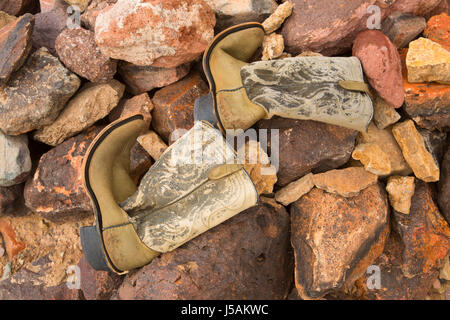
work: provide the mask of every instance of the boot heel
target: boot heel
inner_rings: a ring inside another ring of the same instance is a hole
[[[83,252],[88,262],[93,269],[100,271],[111,271],[107,264],[102,248],[102,241],[97,229],[95,226],[91,226],[87,227],[83,227],[80,229],[81,243]]]

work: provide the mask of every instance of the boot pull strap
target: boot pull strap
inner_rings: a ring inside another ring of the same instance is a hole
[[[211,180],[218,180],[225,177],[237,172],[243,169],[245,165],[239,164],[224,164],[214,168],[209,172],[208,177]]]
[[[338,83],[342,88],[346,90],[355,91],[364,92],[370,95],[370,91],[368,85],[364,82],[348,80],[344,80],[346,81],[339,81]]]

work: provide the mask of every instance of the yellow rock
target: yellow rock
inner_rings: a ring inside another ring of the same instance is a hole
[[[414,194],[415,186],[414,177],[390,176],[387,183],[386,189],[389,195],[389,200],[392,207],[397,211],[405,214],[409,214],[411,205],[411,199]]]
[[[277,7],[277,8],[273,14],[263,22],[263,26],[265,30],[266,34],[270,34],[278,29],[282,24],[285,20],[285,19],[291,15],[293,8],[293,4],[289,1],[287,1]]]
[[[276,168],[271,164],[268,156],[265,151],[261,148],[260,143],[252,140],[250,140],[238,150],[238,160],[245,159],[244,166],[245,169],[250,176],[257,189],[259,195],[264,194],[269,194],[273,192],[273,187],[277,181]]]
[[[424,38],[420,38],[410,43],[408,53],[406,59],[406,63],[408,70],[408,81],[412,83],[429,82],[437,81],[438,82],[450,82],[450,52],[448,51],[439,44],[431,40]]]
[[[374,143],[364,143],[358,145],[355,149],[352,154],[353,159],[360,160],[364,167],[367,171],[379,176],[383,176],[391,174],[392,170],[389,155],[384,152],[380,146]]]
[[[296,201],[311,190],[314,186],[313,177],[312,173],[306,175],[298,180],[291,183],[286,186],[278,191],[275,196],[276,201],[286,206]]]
[[[379,129],[384,129],[389,126],[399,121],[401,117],[399,113],[395,111],[395,109],[386,103],[380,96],[376,95],[374,103],[374,122]]]
[[[388,174],[394,174],[406,176],[412,173],[411,169],[404,159],[402,152],[393,135],[390,127],[384,129],[380,129],[372,123],[369,127],[367,132],[362,132],[358,134],[357,139],[358,144],[371,143],[378,145],[383,152],[388,155],[390,161],[391,167],[391,173]]]
[[[339,170],[333,170],[323,173],[313,175],[313,181],[316,187],[325,191],[345,197],[352,197],[357,195],[366,188],[378,182],[378,176],[367,171],[361,167],[350,167]]]
[[[168,147],[159,135],[153,131],[150,131],[145,134],[138,137],[137,140],[140,145],[147,151],[152,158],[156,161]]]
[[[0,12],[0,29],[7,25],[8,24],[16,20],[17,18],[14,16],[8,14],[8,13],[1,11]]]
[[[392,131],[393,134],[402,151],[404,157],[414,173],[416,177],[426,182],[434,182],[439,181],[439,176],[440,172],[439,167],[431,153],[427,149],[423,138],[416,128],[412,120],[408,120],[395,125]]]
[[[263,49],[262,56],[262,60],[265,61],[275,59],[281,57],[283,53],[285,47],[284,44],[284,40],[283,36],[279,34],[274,33],[264,37],[264,40],[262,45]]]

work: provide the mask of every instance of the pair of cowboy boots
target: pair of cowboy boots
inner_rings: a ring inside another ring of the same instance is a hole
[[[373,109],[367,86],[363,81],[363,74],[360,62],[357,58],[302,57],[271,61],[248,63],[262,43],[265,29],[258,23],[249,23],[233,27],[219,34],[204,54],[203,65],[211,90],[210,94],[196,101],[194,127],[168,148],[143,177],[137,188],[129,174],[130,150],[146,123],[140,114],[112,123],[98,135],[87,152],[84,162],[84,177],[85,187],[92,202],[96,221],[95,226],[82,228],[81,237],[84,254],[92,267],[98,270],[111,270],[120,274],[145,265],[162,253],[171,251],[204,232],[258,203],[258,196],[255,186],[242,165],[236,163],[236,152],[227,143],[222,134],[229,130],[248,129],[261,119],[268,119],[275,115],[288,118],[314,120],[362,131],[366,130],[372,118]]]

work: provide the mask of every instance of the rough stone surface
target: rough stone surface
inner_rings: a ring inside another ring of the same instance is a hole
[[[283,207],[270,200],[262,198],[260,205],[247,210],[192,240],[174,251],[163,255],[132,275],[127,276],[118,292],[119,299],[262,299],[285,299],[289,293],[291,282],[292,263],[289,251],[289,216]]]
[[[415,127],[412,120],[407,120],[394,126],[392,132],[397,142],[402,150],[403,156],[413,171],[416,177],[426,182],[435,182],[439,180],[439,167],[431,153],[427,149],[423,138]]]
[[[288,1],[278,6],[274,13],[269,16],[262,24],[265,30],[266,34],[270,34],[278,29],[282,25],[286,18],[290,16],[292,12],[293,8],[292,2]]]
[[[408,71],[408,80],[410,83],[433,82],[433,81],[450,83],[450,52],[437,43],[425,38],[419,38],[409,44],[409,48],[406,59],[406,63]]]
[[[438,194],[438,201],[439,207],[443,215],[446,219],[450,225],[450,148],[447,148],[441,167],[441,175],[440,180],[438,186],[439,191]]]
[[[442,161],[445,151],[446,144],[447,134],[446,132],[438,131],[432,131],[425,129],[418,129],[419,133],[424,139],[425,145],[427,149],[432,155],[438,165]]]
[[[37,3],[33,0],[2,0],[0,4],[0,11],[3,11],[11,15],[18,16],[27,12],[29,12],[34,13],[32,12],[36,9],[36,5]]]
[[[78,7],[83,13],[88,6],[91,0],[63,0],[69,5],[78,6]]]
[[[123,281],[123,277],[111,272],[105,271],[97,271],[92,268],[89,264],[84,255],[77,266],[80,268],[80,284],[83,295],[86,300],[109,300],[116,291]]]
[[[447,280],[445,281],[450,281],[450,255],[448,255],[445,260],[444,266],[440,271],[440,279]]]
[[[110,7],[118,1],[116,0],[92,0],[87,8],[83,13],[81,16],[81,20],[82,26],[92,31],[95,31],[95,24],[97,16],[104,10],[109,7]]]
[[[22,66],[30,52],[32,45],[31,39],[34,22],[34,17],[30,14],[26,14],[13,22],[0,29],[0,85],[5,85],[8,81],[12,73],[17,70]]]
[[[381,30],[392,42],[397,48],[401,48],[405,47],[420,34],[424,31],[427,23],[424,17],[420,17],[414,16],[414,15],[397,11],[393,13],[389,16],[383,21]]]
[[[158,135],[158,134],[153,131],[148,131],[146,134],[142,135],[137,138],[138,143],[145,149],[152,158],[156,161],[168,147],[164,142]]]
[[[293,0],[294,9],[292,14],[286,21],[282,29],[282,33],[286,42],[287,51],[295,55],[308,50],[322,53],[326,55],[333,55],[347,51],[350,47],[356,33],[367,28],[367,22],[372,14],[368,10],[369,6],[374,4],[376,0],[347,0],[340,2],[331,2],[327,0]]]
[[[190,63],[180,65],[180,66],[172,68],[160,68],[149,66],[138,66],[127,62],[121,61],[119,64],[119,73],[126,84],[129,91],[133,94],[138,94],[167,86],[178,81],[187,75],[192,67]]]
[[[220,31],[237,24],[248,22],[261,22],[274,12],[277,7],[276,1],[272,0],[229,0],[225,1],[221,0],[205,0],[205,1],[215,13],[217,18],[216,30]]]
[[[17,210],[20,204],[20,199],[23,193],[23,185],[16,185],[11,187],[0,187],[0,215],[11,213]]]
[[[385,101],[394,108],[398,108],[402,106],[404,101],[404,94],[402,86],[401,60],[396,47],[392,43],[384,34],[377,30],[367,30],[358,34],[353,45],[353,55],[360,59],[366,76],[370,84]]]
[[[435,42],[440,44],[440,45],[450,51],[450,17],[447,12],[442,14],[432,17],[427,23],[426,27],[424,31],[424,35],[429,39]]]
[[[152,65],[156,67],[172,68],[194,60],[199,57],[213,39],[215,20],[214,14],[204,1],[198,0],[181,1],[177,0],[119,0],[114,6],[98,15],[95,29],[96,41],[103,53],[109,57],[127,61],[137,65]]]
[[[54,9],[61,8],[65,9],[67,6],[67,4],[63,1],[65,0],[39,0],[40,4],[40,8],[42,13],[48,12],[53,10]]]
[[[82,182],[82,164],[84,156],[91,142],[100,131],[102,127],[94,127],[86,132],[71,138],[42,156],[32,180],[28,181],[25,187],[24,196],[26,206],[32,211],[40,214],[47,219],[55,221],[62,221],[79,218],[91,214],[92,207]]]
[[[357,145],[352,154],[352,158],[360,161],[364,165],[364,169],[376,175],[383,176],[388,175],[392,173],[392,166],[390,160],[390,155],[384,151],[383,151],[382,147],[375,143],[361,143]]]
[[[23,249],[11,260],[12,270],[12,277],[0,283],[0,299],[76,299],[80,298],[78,290],[70,291],[67,285],[69,266],[76,266],[82,255],[79,233],[79,228],[93,223],[92,217],[85,219],[79,219],[75,222],[56,224],[43,218],[37,214],[29,213],[25,215],[6,217],[2,218],[12,227],[17,241],[23,242]],[[4,269],[8,260],[5,256],[0,261],[0,272]]]
[[[389,8],[391,12],[399,11],[412,14],[416,16],[423,16],[427,14],[436,8],[440,4],[441,0],[398,0]]]
[[[292,182],[283,188],[276,192],[275,197],[276,201],[283,204],[285,207],[292,203],[296,201],[309,192],[314,186],[313,178],[313,174],[310,173],[296,181]]]
[[[106,82],[112,80],[117,70],[117,61],[109,58],[101,53],[95,42],[95,36],[93,32],[82,28],[76,28],[74,29],[66,29],[57,37],[55,45],[56,51],[60,59],[68,69],[85,78],[92,82]]]
[[[276,169],[270,162],[270,160],[267,154],[261,147],[260,143],[251,139],[244,144],[238,151],[238,158],[244,165],[245,169],[254,183],[259,195],[272,193],[274,186],[277,181]]]
[[[381,279],[380,283],[380,289],[373,288],[373,281],[369,280],[370,274],[366,274],[356,282],[357,291],[356,298],[360,299],[377,300],[424,300],[438,275],[438,271],[434,271],[409,278],[404,275],[401,270],[403,245],[400,236],[396,233],[391,233],[386,243],[384,252],[372,263],[380,268]],[[367,287],[368,283],[371,284],[371,289]]]
[[[194,126],[194,105],[195,99],[208,93],[210,89],[200,76],[198,72],[192,72],[189,76],[156,92],[152,100],[154,104],[152,126],[157,133],[167,142],[172,143],[171,134],[178,129],[184,129],[188,130]],[[182,136],[178,135],[178,138]]]
[[[8,13],[1,11],[0,12],[0,29],[12,22],[16,21],[17,18],[14,16],[8,14]]]
[[[404,214],[409,214],[411,205],[411,199],[414,194],[415,186],[414,177],[390,176],[388,180],[386,188],[389,196],[390,203],[393,209]]]
[[[269,120],[263,120],[257,123],[257,129],[275,129],[279,130],[279,150],[272,149],[272,141],[269,140],[268,144],[269,154],[279,151],[279,157],[278,186],[285,186],[291,182],[297,180],[301,177],[310,172],[317,173],[323,172],[340,167],[349,160],[354,147],[357,131],[352,130],[341,127],[308,120],[295,120],[276,117]],[[268,130],[268,138],[272,134],[271,130]]]
[[[283,36],[279,34],[274,33],[264,37],[263,43],[262,45],[263,49],[262,56],[262,60],[265,61],[274,59],[278,58],[283,54],[284,48],[284,41]]]
[[[152,118],[151,113],[154,108],[153,104],[149,97],[147,93],[144,93],[133,97],[129,99],[125,99],[121,100],[118,106],[111,111],[108,117],[111,122],[116,120],[120,118],[125,118],[136,114],[140,114],[144,116],[144,120],[146,121],[147,125],[146,131],[150,125]]]
[[[440,213],[433,200],[432,193],[430,186],[422,181],[416,180],[414,197],[413,195],[409,216],[395,211],[393,228],[400,234],[404,248],[402,255],[402,264],[401,268],[404,275],[408,278],[438,270],[443,266],[444,260],[450,249],[450,230],[449,226]]]
[[[391,173],[401,175],[408,175],[413,172],[407,163],[404,158],[402,152],[393,135],[391,128],[387,128],[383,130],[377,128],[375,125],[371,124],[369,127],[367,132],[362,132],[358,135],[357,140],[358,144],[374,144],[378,145],[382,152],[388,155],[391,168]],[[376,159],[377,155],[376,154],[372,156]]]
[[[389,126],[399,121],[401,117],[399,113],[395,111],[395,109],[388,105],[384,99],[377,95],[374,102],[374,116],[373,120],[376,125],[379,129],[384,129]]]
[[[47,48],[42,48],[32,54],[22,68],[11,76],[8,86],[0,89],[0,129],[7,134],[18,135],[36,129],[53,122],[70,97],[77,91],[80,85],[80,81],[78,77],[68,70],[60,63],[58,59],[49,54]]]
[[[35,20],[33,32],[32,37],[33,47],[37,49],[42,47],[46,47],[52,55],[56,56],[55,43],[57,37],[66,27],[68,16],[65,10],[60,8],[56,8],[51,11],[46,12],[42,12],[35,15]]]
[[[148,152],[138,143],[135,143],[130,151],[130,175],[136,185],[138,185],[140,180],[145,174],[149,170],[153,163],[152,159]]]
[[[346,198],[315,188],[291,206],[291,239],[295,257],[295,284],[299,294],[304,299],[312,299],[319,298],[331,291],[352,285],[355,280],[362,276],[377,257],[382,253],[389,230],[388,224],[389,214],[389,208],[386,195],[380,186],[376,184],[369,187],[353,198]]]
[[[405,112],[416,122],[418,126],[431,130],[438,129],[444,129],[450,126],[450,86],[448,85],[433,83],[412,83],[408,82],[408,73],[405,61],[408,50],[403,50],[401,55],[403,63],[403,85],[405,93]]]
[[[31,164],[30,152],[28,148],[28,139],[26,135],[18,136],[10,136],[6,135],[0,131],[0,187],[6,187],[19,184],[25,181],[31,170],[32,162]]]
[[[53,123],[38,130],[32,137],[36,140],[50,145],[55,146],[85,129],[91,126],[97,121],[105,117],[119,102],[124,92],[125,86],[116,80],[112,80],[108,82],[100,84],[88,83],[84,85],[78,94],[71,99],[65,108]]]
[[[335,194],[345,197],[353,197],[358,195],[361,191],[378,182],[378,176],[367,171],[361,167],[350,167],[338,170],[333,170],[323,173],[314,175],[313,178],[314,185],[318,188],[326,191]]]

